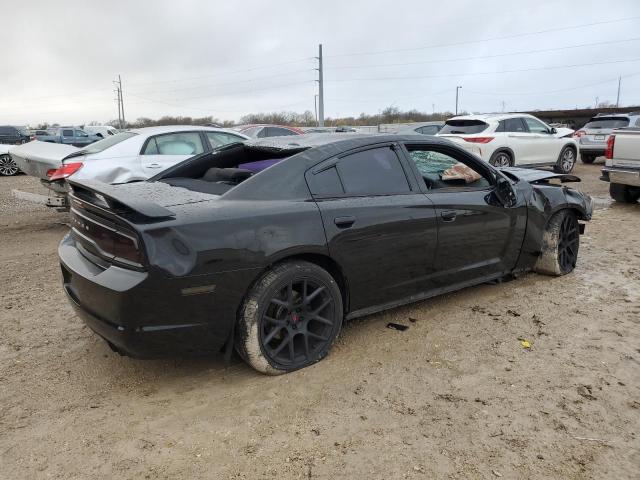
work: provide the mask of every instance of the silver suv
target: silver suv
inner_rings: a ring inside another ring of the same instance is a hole
[[[589,164],[593,163],[596,157],[605,155],[608,137],[614,129],[626,127],[640,127],[640,112],[633,112],[629,113],[621,113],[599,114],[589,120],[587,124],[579,130],[575,132],[573,136],[579,144],[580,155],[583,163]]]

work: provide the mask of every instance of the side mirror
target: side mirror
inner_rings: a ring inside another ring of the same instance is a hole
[[[495,191],[496,196],[503,206],[508,207],[514,206],[517,201],[517,197],[515,192],[510,182],[505,178],[501,176],[498,176]]]
[[[554,127],[553,126],[550,130],[550,133],[555,135],[556,133],[557,135],[557,129]]]

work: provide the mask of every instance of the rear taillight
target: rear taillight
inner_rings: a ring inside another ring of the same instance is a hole
[[[608,159],[613,159],[614,148],[615,142],[615,135],[611,134],[613,135],[610,135],[607,141],[607,144],[605,152],[605,158]]]
[[[579,130],[575,132],[574,131],[573,137],[575,138],[579,138],[586,135],[586,132],[583,130]]]
[[[73,163],[63,164],[60,168],[56,169],[49,169],[46,173],[46,175],[50,181],[65,179],[72,175],[76,172],[83,166],[83,162],[75,162]]]
[[[495,138],[493,137],[464,137],[464,140],[471,143],[478,143],[485,144],[490,142]]]

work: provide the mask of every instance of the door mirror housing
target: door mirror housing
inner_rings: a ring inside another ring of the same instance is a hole
[[[499,175],[496,182],[495,193],[498,199],[504,207],[511,207],[515,205],[517,201],[517,197],[512,185],[511,184],[508,179],[500,175]]]
[[[555,127],[551,127],[550,132],[548,133],[553,134],[555,135],[557,133],[557,129]]]

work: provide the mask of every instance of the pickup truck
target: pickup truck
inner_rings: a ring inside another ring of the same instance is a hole
[[[102,139],[102,137],[95,135],[91,135],[78,128],[70,127],[64,127],[51,130],[49,130],[48,135],[35,135],[35,139],[39,141],[53,143],[57,143],[79,147],[83,147]]]
[[[606,161],[600,179],[610,183],[610,195],[616,202],[635,203],[640,197],[640,128],[625,128],[614,130],[608,139],[605,153]]]

